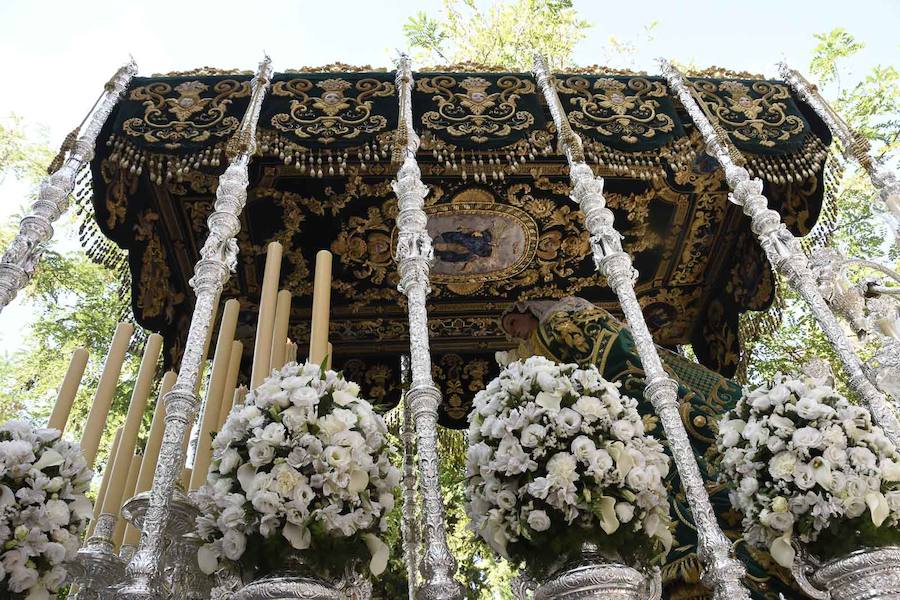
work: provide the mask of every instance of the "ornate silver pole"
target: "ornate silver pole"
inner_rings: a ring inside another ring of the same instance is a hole
[[[779,73],[785,81],[823,120],[840,142],[844,155],[857,161],[867,172],[880,197],[892,214],[896,224],[898,237],[900,234],[900,180],[894,172],[889,169],[888,165],[871,156],[869,141],[851,128],[828,104],[819,93],[816,87],[809,82],[798,71],[791,68],[784,62],[778,62]]]
[[[430,237],[426,228],[427,216],[423,210],[424,200],[428,190],[422,181],[416,158],[419,141],[413,125],[411,102],[412,74],[409,58],[404,53],[399,60],[396,79],[399,96],[399,121],[393,156],[403,162],[392,185],[398,198],[399,212],[397,219],[398,235],[396,259],[400,276],[399,290],[407,297],[410,337],[412,382],[405,398],[411,404],[417,436],[421,494],[423,498],[424,526],[423,536],[424,554],[420,568],[423,579],[416,596],[423,600],[449,600],[462,597],[462,585],[454,579],[456,564],[447,544],[438,471],[437,438],[437,415],[442,395],[432,379],[427,320],[426,301],[430,288],[429,276],[433,253]]]
[[[185,432],[192,424],[197,412],[198,402],[195,390],[213,312],[225,283],[236,266],[238,248],[235,236],[241,227],[239,218],[247,199],[248,165],[256,146],[256,129],[261,105],[272,76],[271,61],[266,56],[251,83],[252,92],[250,102],[239,129],[225,148],[231,162],[219,179],[214,211],[208,218],[209,235],[204,244],[191,283],[196,293],[196,301],[178,377],[172,389],[164,398],[166,405],[166,419],[162,445],[138,549],[128,566],[126,581],[119,589],[116,597],[122,600],[149,600],[160,597],[160,562],[163,555],[164,537],[173,491],[183,466],[182,443]]]
[[[416,490],[417,480],[415,468],[415,433],[413,429],[413,418],[411,406],[405,390],[402,399],[403,418],[402,423],[403,463],[403,500],[401,524],[403,539],[404,556],[406,563],[409,596],[409,600],[415,600],[417,579],[418,549],[417,505]],[[410,382],[410,363],[408,355],[402,355],[401,360],[401,383],[406,387]]]
[[[646,376],[645,397],[651,402],[663,425],[697,530],[698,540],[698,554],[704,566],[703,583],[714,592],[715,600],[749,600],[749,593],[741,581],[746,572],[743,565],[731,556],[731,544],[718,525],[704,482],[679,411],[676,382],[667,375],[648,328],[634,289],[637,273],[628,254],[622,250],[621,236],[613,226],[614,214],[607,208],[603,192],[603,179],[596,176],[584,160],[582,141],[572,129],[557,94],[553,78],[542,56],[535,56],[534,72],[559,133],[559,151],[565,155],[570,167],[570,176],[573,188],[571,197],[583,211],[596,266],[607,279],[611,289],[615,292],[633,336]]]
[[[82,133],[72,144],[70,152],[60,167],[42,181],[37,199],[32,206],[32,212],[22,219],[19,230],[0,260],[0,312],[12,301],[20,290],[29,282],[46,245],[53,236],[53,224],[68,208],[70,195],[74,187],[77,174],[93,157],[95,143],[101,129],[126,88],[137,71],[137,65],[132,61],[119,69],[106,84],[102,93],[95,105],[96,109],[87,119]]]
[[[727,136],[720,136],[694,96],[684,76],[669,61],[661,60],[663,74],[703,136],[707,152],[718,161],[725,171],[726,179],[732,191],[729,199],[742,208],[744,213],[751,219],[751,226],[775,271],[784,276],[788,283],[809,305],[814,316],[839,357],[849,377],[850,386],[868,407],[877,423],[894,444],[900,444],[900,421],[883,394],[868,380],[859,357],[854,352],[844,331],[823,297],[798,241],[788,230],[777,212],[768,208],[768,200],[762,193],[764,182],[758,178],[751,178],[747,170],[734,162],[733,156],[740,156]]]

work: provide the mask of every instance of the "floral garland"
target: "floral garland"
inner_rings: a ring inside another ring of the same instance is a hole
[[[65,584],[67,577],[66,563],[74,559],[81,545],[81,537],[93,513],[93,506],[86,496],[93,473],[87,464],[78,444],[62,439],[62,434],[58,429],[36,428],[28,422],[14,420],[0,426],[0,596],[21,595],[30,600],[48,600]]]
[[[870,413],[864,408],[851,403],[823,381],[814,379],[799,380],[779,375],[772,387],[760,387],[747,395],[720,421],[717,447],[721,454],[720,482],[731,486],[730,501],[742,514],[746,542],[769,551],[779,565],[791,567],[795,553],[790,540],[796,538],[823,558],[834,558],[862,546],[882,546],[900,542],[900,532],[896,528],[900,520],[900,455],[879,427],[873,425]]]
[[[550,562],[545,557],[564,557],[583,542],[592,542],[608,555],[629,562],[645,562],[666,554],[672,542],[671,523],[664,479],[669,469],[669,460],[658,440],[646,435],[636,400],[620,394],[617,386],[603,379],[594,365],[582,370],[573,364],[560,365],[540,356],[508,364],[496,379],[476,395],[470,421],[467,460],[467,509],[474,529],[500,556],[524,563],[538,576]]]
[[[349,561],[359,558],[367,548],[371,554],[370,571],[377,576],[385,569],[389,548],[378,536],[388,528],[388,513],[393,509],[401,472],[390,462],[393,452],[383,420],[366,400],[358,398],[359,386],[318,365],[288,363],[247,396],[245,405],[234,408],[213,443],[213,458],[207,483],[197,492],[202,514],[197,520],[199,535],[207,542],[197,553],[201,568],[209,574],[217,570],[220,558],[239,563],[243,569],[264,573],[275,569],[286,555],[298,550],[301,559],[322,574],[340,572]]]

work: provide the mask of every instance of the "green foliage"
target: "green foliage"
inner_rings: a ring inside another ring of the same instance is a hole
[[[591,24],[579,18],[571,0],[513,0],[484,7],[472,0],[444,0],[444,13],[440,19],[433,19],[422,11],[409,18],[403,29],[409,46],[413,50],[418,64],[455,63],[467,62],[519,71],[530,71],[533,60],[532,55],[535,51],[544,53],[553,69],[570,65],[574,46],[584,37]]]
[[[900,148],[900,74],[895,66],[876,66],[860,80],[850,85],[840,83],[844,70],[842,60],[860,51],[864,46],[841,28],[815,36],[818,41],[809,70],[824,86],[820,89],[834,108],[850,125],[871,141],[876,156],[896,156]],[[783,293],[784,304],[782,322],[775,331],[756,340],[753,347],[748,380],[755,385],[773,379],[776,372],[792,373],[812,358],[821,357],[830,361],[843,393],[849,393],[840,363],[805,303],[781,280],[779,284]],[[837,191],[837,218],[831,244],[847,257],[868,258],[890,267],[900,267],[898,249],[889,242],[892,236],[879,213],[880,203],[867,174],[852,162],[848,167]],[[870,356],[872,348],[861,345],[860,352],[863,358]]]
[[[37,140],[31,139],[22,119],[14,114],[9,114],[0,124],[0,183],[8,174],[16,179],[37,182],[45,173],[46,167],[53,158],[53,152],[46,143],[47,134],[43,129],[38,132]]]

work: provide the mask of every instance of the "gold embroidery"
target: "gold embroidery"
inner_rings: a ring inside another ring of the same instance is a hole
[[[627,83],[611,78],[601,78],[594,81],[592,90],[589,81],[582,77],[570,77],[563,81],[557,81],[557,88],[561,93],[575,95],[569,102],[581,109],[568,113],[569,120],[575,127],[595,131],[604,136],[617,137],[630,144],[653,138],[659,133],[673,132],[675,126],[673,119],[668,115],[657,112],[660,104],[657,98],[665,98],[666,87],[661,82],[651,82],[643,78],[630,78]]]
[[[785,85],[763,81],[747,82],[728,80],[717,83],[704,80],[694,80],[693,85],[700,94],[707,108],[721,126],[738,140],[745,142],[754,142],[769,148],[774,147],[777,142],[786,142],[795,136],[805,133],[804,119],[796,115],[788,114],[787,104],[781,101],[790,98],[789,90]],[[717,92],[725,92],[724,97]]]
[[[303,140],[313,140],[323,144],[329,144],[339,140],[353,139],[364,133],[377,133],[387,128],[387,119],[381,115],[372,114],[373,98],[392,96],[396,90],[393,84],[369,78],[359,80],[354,85],[344,79],[330,78],[314,84],[308,79],[295,79],[274,83],[273,95],[291,97],[290,112],[275,114],[271,120],[272,126],[281,131],[291,133]],[[355,97],[347,94],[350,89],[355,89]]]
[[[179,84],[173,89],[169,83],[156,82],[133,89],[129,96],[131,100],[143,101],[144,113],[142,118],[136,117],[126,120],[122,128],[128,135],[142,138],[149,143],[164,142],[166,147],[172,149],[180,147],[183,142],[202,142],[213,136],[221,138],[228,136],[238,129],[240,122],[236,116],[227,116],[227,107],[234,99],[249,96],[250,84],[229,79],[218,82],[213,87],[214,97],[205,96],[210,87],[199,81],[186,81]],[[177,93],[177,97],[170,97],[173,91]]]
[[[417,83],[417,91],[434,94],[432,98],[437,104],[437,111],[426,112],[422,118],[423,126],[437,130],[446,130],[451,136],[467,138],[481,144],[492,138],[498,138],[510,135],[513,130],[525,130],[534,123],[534,117],[529,112],[517,110],[517,102],[522,94],[533,94],[536,88],[532,82],[512,75],[500,77],[495,84],[501,90],[496,92],[487,91],[493,84],[483,77],[467,77],[460,82],[448,75],[421,78]],[[454,91],[461,87],[465,92]]]

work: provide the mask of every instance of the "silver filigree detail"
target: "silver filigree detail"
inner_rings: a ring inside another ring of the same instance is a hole
[[[649,330],[636,295],[634,284],[637,275],[629,255],[622,250],[621,235],[613,228],[614,215],[607,207],[603,192],[603,179],[595,175],[584,161],[580,138],[571,129],[543,57],[536,56],[534,72],[560,135],[561,149],[569,161],[572,186],[571,198],[581,207],[589,235],[596,265],[616,295],[633,336],[646,376],[645,397],[650,401],[661,421],[697,528],[698,553],[704,566],[703,581],[713,591],[715,600],[749,600],[749,593],[741,581],[745,573],[743,565],[732,557],[730,543],[718,525],[704,482],[679,411],[676,382],[667,375]]]
[[[862,139],[827,103],[815,87],[808,82],[798,71],[791,68],[784,62],[778,62],[778,70],[784,80],[799,97],[810,106],[826,124],[831,132],[840,142],[842,151],[846,157],[857,161],[866,171],[879,196],[891,213],[898,243],[900,243],[900,191],[900,180],[887,163],[879,160],[868,153],[867,143],[861,144]]]
[[[704,138],[707,152],[721,164],[732,192],[728,198],[740,207],[751,220],[751,228],[756,235],[771,265],[805,301],[837,354],[848,376],[850,386],[869,409],[875,421],[895,445],[900,445],[900,423],[893,408],[865,374],[862,363],[852,348],[849,340],[833,312],[824,299],[798,240],[790,233],[777,212],[768,208],[768,199],[762,194],[764,182],[758,178],[751,178],[747,170],[733,162],[728,148],[733,148],[729,139],[719,135],[692,94],[689,84],[679,70],[666,60],[660,60],[664,76]]]
[[[0,312],[7,306],[30,280],[47,244],[52,238],[54,230],[52,225],[68,208],[70,195],[74,188],[77,174],[93,158],[95,144],[101,129],[137,71],[137,65],[132,61],[119,69],[108,83],[70,151],[60,167],[42,181],[37,198],[31,208],[31,212],[21,220],[19,231],[0,259]]]
[[[416,494],[417,480],[415,462],[415,433],[413,423],[413,416],[410,403],[404,391],[402,401],[402,430],[401,434],[403,449],[403,500],[401,522],[403,541],[404,558],[407,568],[407,580],[409,600],[414,600],[417,586],[418,540],[419,534],[417,524],[418,503]],[[409,359],[409,355],[401,355],[401,382],[404,388],[409,385],[411,377]]]
[[[190,283],[197,295],[178,376],[172,389],[164,398],[166,405],[165,430],[148,506],[143,522],[141,541],[137,551],[127,568],[127,580],[119,589],[116,597],[120,600],[150,600],[161,596],[161,569],[164,547],[164,534],[169,517],[172,494],[184,463],[182,440],[195,419],[199,403],[195,391],[214,308],[235,264],[237,251],[236,236],[240,228],[239,217],[247,201],[248,165],[255,148],[256,130],[261,105],[272,76],[271,60],[266,56],[251,83],[251,100],[235,138],[237,149],[224,173],[220,176],[213,213],[207,219],[209,234],[203,246]]]
[[[897,566],[900,562],[900,547],[886,547],[874,549],[862,549],[822,564],[795,543],[797,553],[791,570],[797,583],[804,593],[815,600],[884,600],[900,598],[900,570]]]
[[[125,563],[115,554],[112,540],[118,516],[104,512],[98,517],[93,534],[87,541],[85,546],[79,550],[74,561],[69,566],[69,571],[73,578],[73,587],[77,587],[77,600],[112,600],[110,587],[120,582],[125,574]]]
[[[422,578],[416,597],[422,600],[450,600],[462,597],[462,585],[454,579],[456,563],[447,545],[443,506],[438,475],[437,420],[441,394],[433,380],[428,334],[426,302],[430,287],[430,267],[433,256],[430,236],[427,231],[427,216],[422,208],[428,188],[422,181],[416,156],[420,141],[413,127],[411,100],[413,78],[409,57],[402,55],[398,64],[396,80],[399,97],[399,130],[406,133],[406,139],[394,142],[404,145],[398,157],[403,160],[392,186],[397,197],[399,210],[397,218],[398,240],[395,258],[400,276],[399,290],[407,297],[410,338],[411,385],[405,396],[412,408],[418,444],[419,483],[423,501],[424,523],[422,539],[423,552],[420,569]]]
[[[534,600],[660,600],[662,592],[661,574],[659,568],[654,568],[650,573],[645,573],[621,563],[611,561],[603,557],[587,543],[579,558],[565,564],[537,587],[534,592]]]

